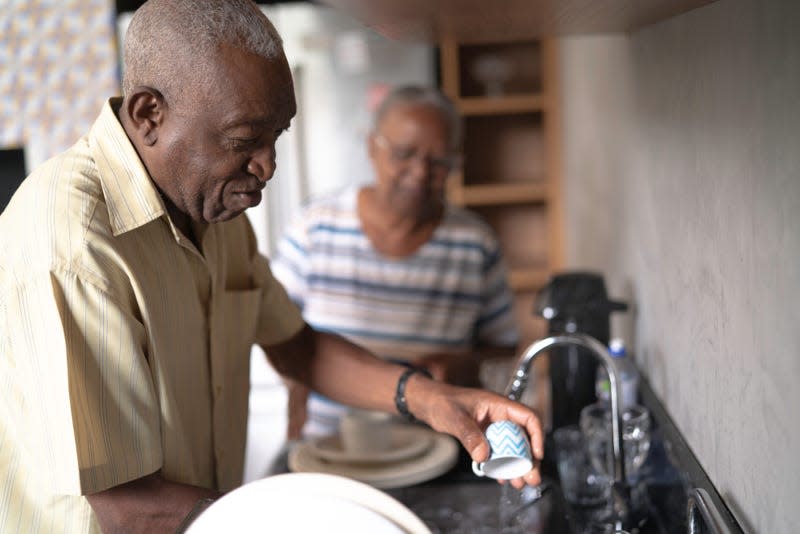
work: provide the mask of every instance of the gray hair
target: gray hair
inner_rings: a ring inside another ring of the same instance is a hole
[[[268,59],[282,58],[283,52],[281,38],[265,14],[250,0],[149,0],[136,11],[127,30],[124,43],[124,60],[123,95],[128,96],[136,86],[147,86],[158,90],[168,98],[179,95],[187,82],[192,83],[208,82],[215,56],[224,43]]]
[[[402,86],[393,89],[387,94],[378,107],[374,115],[373,126],[376,130],[388,112],[399,106],[411,106],[416,105],[432,107],[447,121],[449,136],[449,146],[453,149],[458,149],[461,141],[462,129],[461,118],[452,100],[435,88],[420,86]]]

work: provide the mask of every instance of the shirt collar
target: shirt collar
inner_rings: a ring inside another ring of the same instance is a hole
[[[155,185],[122,126],[116,114],[123,100],[117,96],[107,101],[89,133],[88,140],[98,171],[105,198],[113,235],[117,236],[166,215],[165,206]]]

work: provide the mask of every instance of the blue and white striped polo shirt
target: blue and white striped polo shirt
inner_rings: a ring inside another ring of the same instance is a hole
[[[490,227],[475,215],[463,209],[448,206],[441,223],[428,242],[411,255],[403,258],[389,258],[376,251],[363,231],[356,211],[358,188],[349,188],[340,194],[311,203],[300,217],[291,224],[281,241],[271,265],[274,274],[285,286],[292,300],[298,304],[306,321],[318,330],[337,333],[369,349],[382,357],[409,360],[431,353],[468,351],[478,344],[510,346],[517,342],[518,336],[512,310],[512,297],[506,281],[507,272],[498,243]]]

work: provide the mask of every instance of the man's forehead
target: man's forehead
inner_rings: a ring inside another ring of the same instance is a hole
[[[399,104],[386,111],[377,126],[379,130],[386,128],[389,129],[417,129],[423,127],[429,128],[434,124],[439,125],[447,129],[449,125],[447,118],[441,111],[434,107],[422,104]]]
[[[246,59],[241,56],[227,65],[222,66],[218,85],[211,89],[211,98],[215,100],[223,99],[218,105],[223,111],[223,127],[277,125],[290,121],[296,113],[296,106],[293,82],[290,69],[284,58],[263,58],[250,55]]]
[[[255,111],[256,108],[249,106],[235,106],[230,108],[230,112],[223,115],[220,126],[222,130],[227,130],[246,127],[244,128],[260,129],[265,128],[288,127],[288,123],[291,121],[295,114],[295,106],[282,99],[280,102],[276,101],[268,104],[264,111]]]

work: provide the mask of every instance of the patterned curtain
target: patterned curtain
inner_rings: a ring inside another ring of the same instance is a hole
[[[29,169],[67,148],[89,129],[107,97],[120,93],[119,87],[114,5],[111,0],[0,0],[0,147],[24,146]]]

